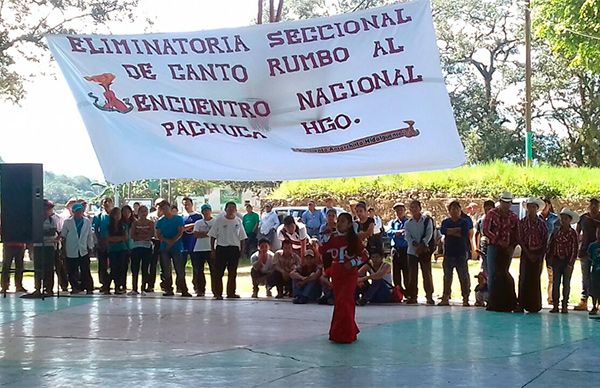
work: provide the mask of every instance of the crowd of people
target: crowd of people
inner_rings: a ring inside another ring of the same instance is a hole
[[[419,267],[427,304],[433,305],[432,257],[437,233],[443,236],[443,292],[438,305],[450,305],[454,271],[458,274],[463,306],[470,306],[472,292],[468,259],[481,260],[481,270],[476,274],[475,305],[494,311],[538,313],[542,308],[541,274],[545,264],[549,278],[548,299],[552,312],[568,313],[571,277],[577,257],[581,265],[583,293],[575,310],[588,310],[588,299],[592,299],[591,315],[597,315],[600,292],[600,201],[596,198],[590,199],[588,212],[579,215],[567,208],[555,214],[551,200],[532,197],[525,201],[526,215],[521,220],[511,209],[514,197],[506,191],[495,201],[484,201],[481,216],[475,203],[463,209],[459,201],[451,199],[447,205],[447,216],[438,227],[432,217],[425,214],[418,200],[394,204],[395,217],[386,225],[365,202],[351,202],[349,212],[339,213],[330,197],[320,209],[313,200],[299,219],[287,215],[281,223],[271,203],[266,204],[261,214],[256,213],[250,204],[246,204],[246,214],[239,214],[236,203],[227,203],[223,214],[213,217],[210,204],[202,204],[197,213],[192,198],[184,197],[181,211],[164,199],[157,199],[153,210],[137,203],[116,208],[111,197],[102,199],[102,213],[91,218],[85,215],[87,204],[81,200],[70,200],[63,215],[56,215],[52,201],[45,201],[44,240],[32,246],[35,272],[35,288],[30,298],[53,295],[55,271],[63,292],[71,286],[71,294],[93,294],[95,289],[90,267],[90,254],[96,252],[100,293],[137,295],[154,292],[158,268],[162,295],[192,297],[186,281],[186,266],[191,260],[193,293],[202,298],[206,293],[205,265],[209,269],[213,299],[238,298],[236,279],[240,257],[247,256],[251,261],[252,298],[257,298],[262,285],[268,298],[276,290],[276,298],[292,298],[294,304],[318,303],[335,305],[331,336],[337,342],[353,342],[358,332],[354,319],[355,305],[398,302],[418,304]],[[26,292],[22,284],[23,259],[26,246],[20,242],[5,242],[1,283],[3,291],[9,287],[8,269],[16,262],[16,291]],[[509,270],[516,245],[522,248],[517,288]],[[391,241],[391,264],[385,261],[384,235]],[[128,271],[131,275],[131,285],[127,284]],[[228,283],[223,287],[225,269]]]

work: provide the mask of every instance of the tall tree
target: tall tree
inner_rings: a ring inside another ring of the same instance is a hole
[[[550,47],[554,53],[566,58],[571,66],[586,69],[600,74],[600,0],[534,0],[532,4],[534,12],[533,16],[537,34],[550,42]]]
[[[27,77],[17,64],[24,60],[35,62],[48,61],[47,56],[43,54],[46,47],[43,37],[47,34],[73,33],[74,31],[92,33],[99,26],[105,25],[107,22],[126,19],[134,20],[134,10],[140,0],[96,0],[92,1],[70,0],[0,0],[0,99],[17,103],[25,96],[24,82]]]

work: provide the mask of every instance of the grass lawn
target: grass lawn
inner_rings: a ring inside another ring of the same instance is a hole
[[[243,258],[238,269],[237,286],[238,292],[243,296],[249,296],[252,291],[252,284],[250,276],[250,266],[249,259]],[[579,263],[576,263],[574,272],[571,281],[571,285],[570,304],[578,304],[582,287],[581,280],[581,272]],[[443,281],[442,258],[440,257],[437,263],[432,263],[432,269],[434,288],[434,298],[441,296],[443,288]],[[475,261],[469,261],[469,270],[471,282],[471,291],[475,288],[478,280],[473,277],[480,271],[480,263]],[[452,287],[452,295],[455,300],[461,300],[460,285],[455,271]],[[541,276],[542,294],[543,302],[545,305],[547,299],[546,292],[548,280],[545,267]],[[511,266],[511,273],[515,279],[515,283],[518,284],[519,263],[519,259],[513,259]],[[33,289],[33,274],[26,272],[24,283],[29,290]],[[100,285],[99,284],[97,273],[97,263],[94,259],[91,265],[93,278],[96,286]],[[192,277],[192,268],[190,263],[188,263],[187,270],[187,283],[190,290],[194,290],[191,283]],[[205,267],[205,274],[207,281],[207,292],[210,293],[210,278],[208,267]],[[420,297],[424,297],[421,274],[419,277],[419,293]],[[264,287],[260,287],[259,296],[265,296]],[[131,288],[131,277],[129,274],[128,281],[128,288]],[[26,268],[32,267],[32,262],[26,262]],[[471,299],[474,300],[475,296],[473,290],[471,294]],[[14,282],[11,278],[11,286],[14,286]],[[224,284],[226,284],[226,278],[224,278]],[[158,280],[156,285],[158,288]]]

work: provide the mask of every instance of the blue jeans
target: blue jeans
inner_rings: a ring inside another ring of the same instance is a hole
[[[187,293],[188,291],[187,285],[185,279],[185,270],[187,262],[187,255],[183,255],[183,253],[172,248],[169,250],[160,250],[161,268],[164,273],[164,288],[165,292],[173,292],[172,268],[174,266],[176,274],[176,287],[183,293]]]
[[[303,286],[298,285],[299,281],[293,280],[293,295],[298,298],[303,299],[308,302],[314,302],[320,297],[321,293],[321,288],[318,280],[313,281],[309,282]]]
[[[373,280],[371,285],[369,285],[364,297],[368,302],[373,303],[387,303],[391,302],[391,290],[383,279],[379,279],[377,280]]]

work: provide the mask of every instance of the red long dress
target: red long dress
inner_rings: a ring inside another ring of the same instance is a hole
[[[369,259],[367,253],[361,243],[361,255],[356,257],[348,257],[347,251],[348,241],[346,235],[333,235],[320,249],[321,254],[329,254],[332,258],[331,272],[332,286],[335,301],[333,315],[330,328],[329,339],[334,342],[341,343],[351,343],[355,341],[359,332],[355,319],[355,291],[357,286],[358,274],[358,268]],[[344,262],[350,260],[353,264],[352,269],[345,269]]]

